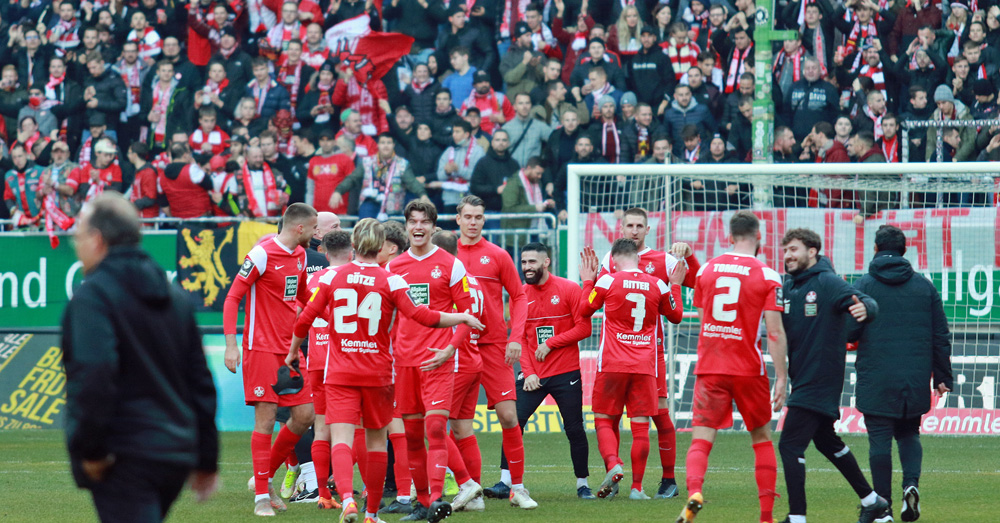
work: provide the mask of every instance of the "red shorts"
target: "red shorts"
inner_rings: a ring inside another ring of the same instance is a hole
[[[620,416],[623,412],[623,408],[628,407],[628,417],[655,416],[658,412],[657,381],[655,376],[645,374],[606,372],[598,372],[594,384],[592,399],[592,412],[612,416]]]
[[[664,353],[658,351],[657,360],[657,374],[656,378],[657,384],[657,390],[658,398],[666,398],[669,396],[667,382],[667,373],[665,357]]]
[[[287,354],[272,353],[258,350],[252,351],[244,349],[242,367],[245,398],[245,404],[252,405],[260,402],[275,403],[280,407],[288,407],[311,403],[312,399],[311,385],[307,375],[303,375],[304,383],[302,390],[298,393],[278,396],[270,386],[277,382],[278,371],[284,364]]]
[[[454,390],[452,405],[452,409],[449,417],[452,419],[461,420],[474,419],[478,402],[481,379],[482,372],[469,373],[465,372],[455,373]]]
[[[318,385],[312,388],[314,410],[316,415],[325,415],[326,411],[325,394],[325,387],[322,385],[324,381],[324,370],[310,370],[308,373],[308,381],[313,384],[317,384]]]
[[[386,427],[392,419],[393,408],[394,386],[390,385],[372,387],[325,384],[325,391],[327,411],[325,418],[326,424],[343,423],[355,425],[360,424],[367,429],[380,429]]]
[[[451,410],[455,378],[455,374],[452,365],[444,365],[434,370],[427,372],[423,371],[418,367],[396,367],[395,405],[400,414],[424,414],[431,410]]]
[[[729,428],[733,425],[732,406],[734,399],[748,431],[764,426],[771,422],[771,404],[768,376],[735,376],[711,374],[697,376],[694,389],[692,425],[721,429]]]
[[[516,401],[516,384],[513,367],[506,364],[504,360],[506,348],[504,344],[479,344],[483,365],[481,382],[486,394],[488,408],[493,409],[497,403],[504,401]]]

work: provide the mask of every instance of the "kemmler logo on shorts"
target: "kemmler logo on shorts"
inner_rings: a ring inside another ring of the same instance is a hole
[[[256,397],[263,397],[265,393],[265,391],[263,387],[262,386],[258,386],[254,388],[254,393]]]

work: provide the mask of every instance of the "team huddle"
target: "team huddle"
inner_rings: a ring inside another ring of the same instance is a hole
[[[655,424],[662,474],[655,498],[672,498],[679,494],[674,475],[677,437],[669,416],[663,318],[675,324],[682,321],[681,285],[692,288],[700,323],[693,410],[693,439],[686,458],[687,502],[676,522],[690,523],[704,506],[703,484],[716,431],[732,427],[734,401],[752,438],[761,522],[772,523],[777,466],[770,430],[771,415],[784,407],[789,375],[783,317],[789,310],[780,275],[755,257],[760,245],[759,220],[749,211],[736,212],[729,225],[733,251],[700,265],[689,245],[676,242],[667,253],[646,247],[647,213],[637,207],[623,213],[620,237],[602,262],[589,246],[580,256],[581,286],[551,273],[548,249],[532,242],[520,250],[523,285],[510,254],[482,237],[486,209],[480,198],[468,195],[457,206],[458,235],[437,229],[437,208],[415,200],[404,209],[406,249],[392,239],[396,225],[365,218],[349,234],[338,230],[323,235],[322,245],[329,267],[307,276],[306,248],[317,229],[317,211],[302,203],[288,206],[279,233],[250,250],[227,296],[224,313],[227,367],[234,373],[242,360],[245,402],[255,407],[255,429],[251,438],[255,515],[270,516],[287,508],[271,479],[311,425],[316,433],[310,449],[318,481],[318,508],[341,510],[340,522],[377,523],[392,443],[396,484],[401,494],[415,492],[415,501],[401,495],[385,512],[407,512],[404,521],[440,521],[456,511],[484,511],[483,497],[506,497],[513,506],[531,510],[538,506],[525,487],[523,426],[549,394],[558,405],[567,436],[580,499],[614,498],[626,473],[620,454],[620,420],[627,410],[632,434],[630,499],[651,499],[641,488],[650,449],[650,425]],[[591,336],[591,316],[604,309],[592,402],[598,446],[607,472],[594,494],[588,484],[588,444],[583,421],[579,342]],[[835,434],[824,432],[824,418],[808,419],[797,418],[815,429],[806,436],[842,471],[862,499],[861,521],[869,523],[888,506],[865,482],[852,455]],[[481,485],[482,457],[472,426],[481,385],[502,426],[502,480],[486,490]],[[844,300],[843,312],[863,323],[878,310],[872,300]],[[802,273],[816,258],[795,258],[807,236],[786,244],[786,265]],[[775,375],[773,394],[759,343],[762,319]],[[242,351],[236,341],[237,311],[242,298],[247,297]],[[805,499],[789,482],[791,513],[804,515]],[[460,487],[450,502],[444,500],[445,473],[450,469]],[[278,406],[290,408],[290,416],[271,444]],[[356,501],[353,483],[355,462],[366,487]],[[510,329],[504,317],[504,291],[509,295]],[[805,461],[796,454],[786,457],[783,435],[782,460]],[[339,503],[325,480],[331,473]],[[299,348],[309,340],[305,356]],[[515,378],[514,362],[522,366]]]

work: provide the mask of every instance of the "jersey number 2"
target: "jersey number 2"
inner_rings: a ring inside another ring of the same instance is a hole
[[[712,316],[715,320],[723,322],[732,322],[736,320],[737,314],[736,310],[725,310],[725,306],[736,304],[738,301],[742,283],[740,279],[732,277],[719,277],[716,281],[716,293],[713,299],[713,303]],[[724,288],[727,289],[726,292],[717,292]]]
[[[358,306],[358,294],[354,289],[346,288],[339,288],[334,291],[334,301],[345,300],[346,304],[334,308],[334,326],[337,333],[344,334],[351,334],[357,332],[357,321],[345,321],[349,316],[368,319],[368,335],[373,336],[377,334],[381,316],[382,298],[379,293],[371,292],[366,295]]]

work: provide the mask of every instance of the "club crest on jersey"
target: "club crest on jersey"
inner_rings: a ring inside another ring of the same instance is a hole
[[[484,256],[481,257],[480,262],[481,264],[486,265],[490,263],[490,259],[489,257],[484,255]]]
[[[645,268],[645,272],[649,274],[650,274],[654,273],[655,269],[655,268],[652,262],[649,262]]]
[[[258,386],[254,388],[254,395],[259,398],[264,396],[265,392],[264,388],[262,386]]]
[[[557,305],[560,301],[560,297],[557,295],[553,295],[550,300],[552,305]]]
[[[304,268],[303,267],[301,260],[298,260],[297,263],[297,270],[300,271]]]
[[[806,303],[815,303],[817,299],[817,295],[815,291],[812,291],[808,292],[805,298]]]
[[[442,272],[439,267],[436,266],[431,272],[430,274],[432,278],[436,279],[441,277],[442,273]]]

